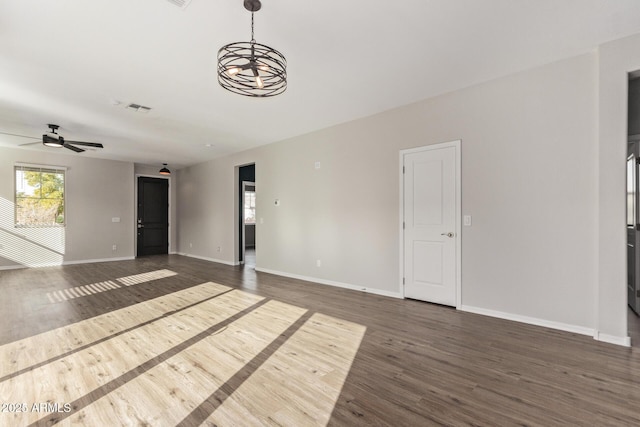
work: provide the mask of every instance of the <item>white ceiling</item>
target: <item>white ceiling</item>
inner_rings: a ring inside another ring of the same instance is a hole
[[[223,44],[250,40],[250,15],[239,0],[193,0],[184,11],[167,0],[0,0],[0,131],[40,138],[49,122],[61,125],[60,133],[67,139],[101,142],[106,148],[74,155],[114,159],[158,166],[164,162],[177,169],[230,153],[277,141],[362,117],[529,68],[593,50],[598,44],[640,32],[640,0],[263,0],[262,10],[256,13],[256,40],[280,50],[288,59],[288,90],[280,96],[262,99],[244,97],[227,92],[216,83],[216,53]],[[0,146],[14,147],[37,140],[0,135]],[[149,114],[136,113],[123,107],[132,102],[153,108]],[[36,144],[20,147],[26,150],[57,150]]]

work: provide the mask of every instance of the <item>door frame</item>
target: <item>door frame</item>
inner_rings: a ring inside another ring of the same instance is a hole
[[[133,222],[134,244],[134,252],[136,259],[138,256],[137,245],[138,241],[137,234],[138,206],[138,178],[141,177],[156,178],[168,180],[168,189],[167,187],[168,195],[168,227],[167,232],[168,250],[168,254],[176,253],[171,251],[172,210],[171,185],[172,181],[170,176],[154,175],[152,174],[136,173],[134,177],[134,215]]]
[[[455,147],[455,161],[456,193],[455,197],[456,203],[455,235],[456,249],[456,309],[460,309],[462,305],[461,273],[462,269],[461,246],[462,241],[461,236],[462,229],[461,190],[461,140],[456,140],[452,141],[439,143],[408,149],[399,150],[399,237],[399,276],[398,280],[399,294],[405,299],[404,284],[404,263],[405,259],[404,246],[404,163],[405,155],[420,152],[452,147]]]

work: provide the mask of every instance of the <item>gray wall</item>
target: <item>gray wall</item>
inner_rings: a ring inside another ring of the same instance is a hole
[[[98,260],[130,258],[134,256],[133,163],[86,158],[75,154],[67,155],[43,151],[31,151],[0,147],[0,267],[35,266],[45,264],[56,264]],[[16,162],[68,167],[65,178],[66,202],[65,212],[66,228],[44,228],[14,229],[14,166]],[[120,217],[120,223],[112,223],[112,217]],[[116,251],[111,250],[114,243],[117,247]]]
[[[462,304],[466,309],[534,321],[590,334],[597,326],[594,304],[597,290],[598,228],[597,53],[569,59],[376,115],[206,163],[179,171],[178,251],[234,264],[234,168],[255,161],[260,191],[257,208],[258,269],[399,296],[399,150],[453,140],[462,139],[462,214],[473,215],[473,226],[462,228]],[[322,267],[316,267],[316,259],[322,259]],[[318,160],[322,168],[313,168]]]

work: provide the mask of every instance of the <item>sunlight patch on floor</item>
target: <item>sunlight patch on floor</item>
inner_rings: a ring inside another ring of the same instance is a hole
[[[47,297],[50,303],[53,303],[66,301],[80,297],[96,294],[120,288],[122,287],[113,281],[109,280],[110,281],[97,282],[92,284],[79,286],[71,288],[67,288],[51,292],[47,292]]]
[[[130,286],[161,279],[177,275],[177,273],[166,269],[164,269],[120,278],[101,282],[53,291],[46,294],[50,303],[62,302],[77,298],[91,295],[115,289],[121,288],[120,283],[126,286]]]
[[[231,288],[210,282],[199,285],[123,308],[106,313],[98,316],[0,346],[0,378],[36,365],[86,346],[160,317],[168,313],[199,302],[230,290]]]
[[[305,324],[219,407],[207,420],[212,425],[234,425],[240,419],[245,426],[258,425],[324,426],[328,422],[365,333],[366,327],[315,312]]]
[[[166,269],[143,273],[120,278],[116,280],[126,286],[130,286],[164,278],[171,277],[177,275],[177,273]]]
[[[254,310],[232,323],[227,328],[200,341],[119,388],[116,393],[110,393],[71,417],[71,423],[80,423],[83,419],[99,424],[115,420],[124,425],[131,419],[140,420],[141,424],[173,426],[177,424],[197,406],[207,399],[212,392],[222,387],[229,378],[244,368],[247,362],[257,355],[303,314],[306,310],[272,300]]]
[[[76,351],[5,380],[0,383],[0,402],[27,402],[31,403],[46,402],[73,402],[135,370],[144,364],[195,336],[214,325],[227,319],[261,301],[264,298],[234,290],[172,314],[161,317],[143,325]],[[28,412],[24,414],[0,414],[0,417],[15,416],[16,425],[34,422],[42,416],[38,413]]]
[[[130,425],[172,426],[182,422],[186,424],[249,425],[279,424],[284,425],[327,425],[366,330],[364,326],[214,283],[199,285],[18,341],[0,346],[0,402],[24,402],[28,406],[47,402],[75,408],[67,413],[0,413],[0,424],[24,425],[38,421],[59,421],[63,425]]]

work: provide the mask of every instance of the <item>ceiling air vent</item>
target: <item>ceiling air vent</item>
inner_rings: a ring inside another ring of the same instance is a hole
[[[152,108],[144,106],[137,104],[132,103],[128,105],[127,104],[126,108],[140,113],[148,113],[151,109]]]
[[[192,0],[166,0],[169,2],[179,7],[184,10],[184,8],[185,10]]]

